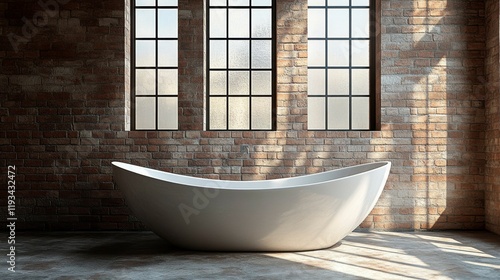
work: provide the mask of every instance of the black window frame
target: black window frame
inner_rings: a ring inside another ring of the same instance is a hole
[[[307,66],[308,69],[316,69],[325,70],[325,94],[308,94],[307,97],[320,98],[325,98],[325,128],[321,129],[307,129],[311,131],[376,131],[381,129],[381,103],[380,58],[381,28],[380,24],[381,16],[381,0],[369,0],[369,6],[354,6],[351,0],[349,0],[349,6],[339,6],[329,5],[328,0],[325,0],[325,5],[308,5],[308,11],[310,8],[317,9],[324,9],[325,13],[325,38],[310,38],[308,33],[308,40],[318,40],[325,41],[325,62],[324,66]],[[349,45],[351,50],[353,40],[369,40],[369,64],[367,67],[351,66],[352,58],[352,54],[350,50],[349,55],[349,66],[342,67],[340,66],[328,66],[328,42],[332,40],[349,40]],[[328,97],[349,97],[349,129],[335,129],[329,128],[328,119]],[[349,9],[349,37],[345,38],[329,38],[328,33],[328,13],[329,9]],[[349,69],[349,95],[336,95],[328,93],[328,69]],[[369,8],[369,38],[352,38],[352,27],[350,23],[352,19],[352,9]],[[352,106],[352,99],[359,97],[369,97],[369,111],[368,129],[353,128],[352,117],[353,113]],[[352,69],[369,69],[369,93],[366,95],[352,94]]]
[[[276,116],[277,112],[276,108],[277,100],[277,43],[276,36],[277,32],[276,15],[276,0],[271,0],[271,6],[257,6],[252,5],[252,0],[249,0],[249,6],[232,6],[227,2],[227,6],[210,6],[210,0],[206,0],[206,55],[205,59],[206,65],[205,80],[206,124],[206,130],[211,131],[276,131]],[[250,63],[248,68],[229,68],[229,42],[232,40],[249,40],[249,42],[253,40],[271,40],[271,68],[252,68],[251,62],[252,60],[252,44],[249,43],[249,58]],[[269,129],[252,129],[252,97],[271,97],[271,124]],[[229,105],[229,97],[234,98],[249,98],[249,123],[248,128],[238,129],[230,128]],[[249,24],[249,37],[229,38],[229,9],[247,9],[250,11]],[[272,25],[271,38],[252,38],[251,32],[252,24],[252,20],[251,13],[252,9],[271,9],[271,23]],[[210,123],[210,97],[225,97],[226,101],[226,128],[211,128]],[[249,95],[231,95],[229,92],[229,71],[248,71],[249,75]],[[252,71],[271,71],[271,95],[258,95],[252,94],[252,88],[251,75]],[[221,9],[226,9],[226,37],[210,37],[210,8]],[[226,40],[226,68],[210,68],[210,40]],[[226,95],[218,95],[210,95],[210,71],[224,71],[226,74]]]

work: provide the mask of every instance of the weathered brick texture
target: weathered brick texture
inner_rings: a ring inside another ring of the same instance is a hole
[[[499,87],[500,73],[499,27],[500,21],[499,1],[489,0],[486,3],[486,28],[487,32],[486,53],[486,60],[485,64],[486,70],[486,79],[487,83],[486,92],[488,106],[486,111],[487,121],[486,153],[488,162],[486,168],[485,219],[486,217],[486,229],[494,232],[500,235],[500,181],[499,177],[500,171],[500,105],[499,101],[500,91]]]
[[[277,0],[277,132],[225,132],[203,131],[203,1],[179,0],[179,132],[127,131],[130,102],[128,36],[130,22],[124,0],[61,0],[53,14],[26,42],[19,41],[17,53],[9,41],[9,34],[23,38],[24,18],[30,20],[42,8],[33,0],[0,0],[0,21],[0,119],[0,167],[15,164],[17,168],[17,212],[20,230],[123,230],[144,228],[130,213],[119,190],[112,182],[110,161],[118,160],[189,175],[220,179],[247,180],[286,177],[319,172],[339,167],[380,160],[391,160],[393,168],[384,192],[372,213],[362,224],[362,228],[395,230],[414,229],[479,229],[485,227],[485,200],[489,228],[498,230],[499,195],[497,178],[500,168],[494,163],[498,134],[498,89],[490,90],[494,75],[498,76],[498,60],[491,53],[498,55],[498,38],[486,40],[486,24],[498,19],[498,10],[493,16],[482,0],[382,0],[382,104],[382,131],[364,132],[307,132],[307,0]],[[6,208],[5,192],[1,193],[0,207]],[[250,153],[241,153],[243,144],[248,147]],[[499,33],[490,26],[488,34]]]

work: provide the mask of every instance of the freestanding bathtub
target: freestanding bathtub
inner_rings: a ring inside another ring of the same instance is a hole
[[[309,175],[271,180],[249,181],[233,181],[204,179],[164,172],[119,162],[113,162],[113,178],[117,185],[123,192],[128,205],[136,216],[155,233],[177,247],[195,250],[226,251],[297,251],[321,249],[333,246],[357,227],[368,215],[376,203],[384,187],[390,171],[391,162],[379,162],[360,165]]]

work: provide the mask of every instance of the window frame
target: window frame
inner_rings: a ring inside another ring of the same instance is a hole
[[[325,0],[325,5],[308,5],[308,12],[310,8],[317,9],[325,9],[325,37],[310,38],[308,33],[308,40],[325,40],[325,62],[324,66],[307,66],[308,73],[310,69],[320,69],[325,70],[325,94],[307,94],[308,102],[310,97],[325,99],[325,117],[324,128],[312,129],[308,128],[309,131],[381,131],[381,46],[381,0],[369,0],[369,6],[354,6],[351,0],[349,0],[349,6],[339,6],[329,5],[328,0]],[[353,38],[352,33],[351,20],[353,8],[369,8],[369,59],[368,57],[369,65],[366,67],[353,67],[351,63],[352,52],[349,50],[349,66],[345,67],[336,67],[328,65],[328,42],[335,40],[349,40],[350,50],[353,41],[366,39]],[[349,129],[339,129],[329,128],[328,119],[328,98],[335,97],[349,98]],[[349,9],[349,37],[345,38],[331,38],[328,34],[328,15],[329,9]],[[349,69],[349,91],[348,95],[336,95],[328,93],[328,69]],[[353,117],[352,106],[352,99],[358,97],[369,97],[369,105],[368,128],[365,129],[353,128],[352,115]],[[352,95],[352,69],[369,69],[369,91],[367,95]]]
[[[205,116],[205,130],[210,131],[276,131],[277,99],[277,37],[276,8],[276,0],[270,0],[271,6],[264,6],[252,5],[252,0],[249,0],[249,6],[232,6],[226,1],[227,6],[210,5],[210,0],[205,0],[205,20],[206,24],[205,33],[205,49],[206,53],[205,58],[205,107],[206,111]],[[252,128],[252,97],[271,97],[271,113],[270,128],[266,129]],[[229,33],[229,9],[245,9],[249,10],[249,37],[230,38]],[[251,14],[253,9],[271,9],[271,21],[272,29],[270,38],[253,38],[251,33],[252,29],[252,18]],[[248,98],[249,102],[248,121],[248,128],[230,128],[230,112],[229,98]],[[233,40],[248,40],[249,44],[249,66],[242,68],[231,68],[229,65],[229,42]],[[271,63],[270,68],[253,68],[251,64],[252,58],[252,40],[269,40],[271,43]],[[211,97],[224,97],[226,104],[226,111],[225,128],[211,128],[210,123],[210,101]],[[248,95],[231,95],[229,91],[229,73],[232,71],[244,71],[249,73],[249,91]],[[210,35],[210,8],[221,9],[226,9],[226,37],[215,37],[213,39]],[[253,71],[271,71],[271,95],[266,95],[252,94],[252,75]],[[226,68],[210,68],[210,44],[211,40],[226,41]],[[217,94],[211,95],[210,90],[210,71],[216,71],[225,72],[226,78],[226,95]]]
[[[179,39],[178,26],[176,31],[178,36],[174,37],[159,37],[159,19],[158,17],[160,9],[175,10],[177,11],[177,27],[178,25],[178,18],[179,4],[177,0],[177,5],[159,5],[158,0],[153,0],[155,4],[146,6],[136,6],[136,0],[130,0],[131,5],[130,16],[130,31],[131,35],[130,52],[130,93],[131,97],[130,104],[130,111],[131,115],[130,122],[132,131],[175,131],[179,130],[178,112],[179,110],[179,62],[178,56],[174,58],[178,61],[176,66],[158,66],[159,62],[159,55],[160,51],[158,46],[160,41],[177,41],[177,50],[179,50]],[[155,128],[137,128],[137,97],[154,98],[155,106]],[[155,11],[155,36],[146,38],[136,38],[136,21],[137,20],[136,13],[137,9],[149,9]],[[176,128],[159,128],[159,114],[160,98],[177,98],[177,104],[175,114],[177,118]],[[136,41],[155,41],[155,66],[136,66],[137,59],[136,56]],[[136,89],[136,69],[155,70],[155,94],[137,94]],[[160,95],[158,91],[159,81],[159,76],[158,71],[163,69],[168,70],[177,70],[177,89],[175,94],[170,94]]]

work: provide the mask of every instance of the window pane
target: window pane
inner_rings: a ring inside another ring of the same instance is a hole
[[[250,55],[249,40],[233,40],[229,42],[229,68],[249,68]]]
[[[178,44],[177,40],[169,40],[167,41],[158,41],[158,49],[159,47],[158,54],[159,57],[158,62],[158,66],[163,67],[177,67],[178,61]]]
[[[226,56],[227,58],[226,41],[224,40],[211,40],[210,43],[210,56],[209,67],[212,68],[225,68],[227,67]]]
[[[271,9],[255,9],[253,10],[252,11],[252,37],[255,38],[271,38],[272,34],[272,27],[271,18],[272,14],[271,13]]]
[[[328,129],[340,129],[345,130],[349,129],[349,116],[350,112],[349,103],[349,98],[339,97],[340,98],[334,97],[328,99]]]
[[[226,98],[224,97],[212,97],[208,100],[210,100],[210,115],[209,113],[210,121],[210,129],[226,129],[227,111]]]
[[[229,72],[229,95],[249,95],[249,72],[247,71],[233,71]]]
[[[331,6],[349,6],[350,4],[349,5],[349,0],[328,0],[328,5]]]
[[[158,99],[159,104],[158,111],[158,129],[168,129],[172,130],[178,128],[178,108],[177,110],[178,98],[176,97],[164,97]]]
[[[352,72],[352,94],[357,95],[369,95],[369,86],[370,82],[369,73],[369,69],[353,69]]]
[[[347,69],[329,69],[328,72],[328,94],[331,95],[348,95],[349,93],[349,70]]]
[[[270,6],[272,5],[272,1],[270,0],[252,0],[252,5],[255,6]]]
[[[325,38],[326,31],[325,10],[323,9],[309,9],[308,12],[308,37],[311,38]]]
[[[176,9],[158,9],[158,34],[159,38],[177,38],[178,32],[178,15]]]
[[[309,97],[311,98],[308,98],[308,129],[325,129],[325,98]]]
[[[333,38],[349,38],[349,9],[328,9],[328,37]]]
[[[323,40],[309,40],[308,43],[308,66],[325,66],[325,41]]]
[[[210,27],[209,36],[212,38],[222,38],[226,37],[226,9],[210,9],[210,23],[209,21]]]
[[[158,5],[161,6],[176,6],[178,5],[178,1],[176,0],[158,0]]]
[[[252,43],[252,68],[266,68],[270,69],[272,66],[271,56],[272,52],[271,41],[269,40],[253,40]]]
[[[225,6],[227,5],[226,0],[210,0],[210,5],[213,6]]]
[[[308,3],[309,6],[325,6],[325,0],[309,0]]]
[[[155,121],[156,117],[156,106],[154,97],[137,97],[135,102],[136,118],[136,129],[156,129],[156,125]]]
[[[369,65],[369,41],[367,40],[353,40],[352,43],[352,66],[359,66],[368,67]]]
[[[176,69],[159,69],[158,72],[158,94],[161,95],[177,95],[178,93],[178,70]]]
[[[156,17],[155,10],[151,9],[137,9],[136,12],[135,34],[136,38],[154,38],[156,35]]]
[[[253,71],[252,74],[251,84],[252,86],[252,95],[271,95],[272,93],[272,75],[271,71]]]
[[[226,93],[227,81],[227,75],[225,71],[210,71],[210,95],[225,95]]]
[[[352,128],[355,129],[369,129],[369,110],[370,112],[369,103],[369,98],[367,97],[358,97],[352,99]]]
[[[136,66],[141,67],[152,67],[156,66],[155,43],[154,41],[143,41],[137,40],[136,43]]]
[[[229,5],[232,6],[249,6],[249,0],[229,0]]]
[[[328,42],[328,62],[329,66],[349,66],[349,41],[347,40],[332,40]]]
[[[271,129],[272,127],[271,123],[272,123],[271,119],[272,107],[272,99],[269,97],[252,97],[252,129]]]
[[[352,37],[355,38],[369,38],[369,9],[353,9],[352,12]]]
[[[135,81],[135,94],[138,95],[155,95],[156,93],[155,83],[156,79],[156,74],[154,68],[153,70],[147,69],[138,69],[136,70]]]
[[[370,4],[370,0],[352,0],[352,6],[369,6]]]
[[[156,4],[155,5],[155,0],[136,0],[135,3],[136,1],[136,6],[155,6]]]
[[[229,38],[249,38],[250,33],[249,32],[250,24],[249,9],[229,9]]]
[[[249,98],[233,97],[229,97],[229,129],[249,129],[249,120],[250,116],[249,111]]]
[[[324,95],[326,90],[326,84],[325,80],[326,76],[326,70],[322,69],[308,69],[308,94],[311,95]]]

